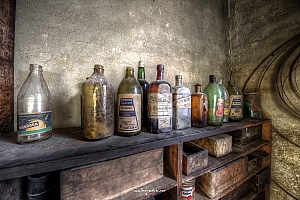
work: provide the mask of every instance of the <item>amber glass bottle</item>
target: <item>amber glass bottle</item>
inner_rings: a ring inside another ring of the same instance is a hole
[[[164,80],[164,65],[160,64],[158,65],[157,66],[157,80],[151,83],[150,83],[148,91],[148,130],[152,133],[157,133],[168,132],[172,130],[172,90],[171,86],[168,82]]]
[[[229,80],[227,89],[229,93],[229,109],[230,107],[229,116],[229,121],[241,121],[241,120],[243,117],[243,104],[244,106],[243,96],[242,92],[237,88],[235,83],[234,81],[230,81]]]
[[[192,126],[197,127],[203,127],[207,126],[207,110],[208,102],[207,95],[203,93],[202,94],[201,87],[203,85],[197,84],[195,86],[195,92],[191,97],[191,108],[192,108],[191,112]]]
[[[104,67],[100,65],[94,65],[94,71],[92,75],[83,83],[82,88],[82,130],[84,138],[90,140],[97,140],[109,137],[114,134],[114,99],[115,91],[113,86],[107,79],[104,75]]]
[[[182,129],[191,127],[191,96],[190,89],[182,85],[182,76],[180,75],[176,75],[175,78],[175,85],[172,89],[173,97],[173,109],[172,111],[173,113],[172,121],[173,127],[171,128],[176,129]]]
[[[43,71],[42,66],[35,64],[30,64],[30,72],[23,84],[18,94],[17,99],[17,139],[18,143],[22,144],[44,140],[52,136],[52,101],[50,92],[42,74]]]
[[[147,93],[149,85],[149,84],[145,79],[145,74],[144,63],[143,61],[139,61],[138,66],[138,82],[139,82],[141,87],[143,91],[143,99],[142,116],[142,124],[143,126],[147,126],[147,105],[148,107],[147,98]]]
[[[126,75],[124,79],[120,83],[118,89],[117,104],[118,108],[117,119],[117,128],[118,134],[125,136],[131,136],[139,134],[141,131],[142,123],[141,125],[142,103],[142,95],[143,91],[139,83],[134,76],[134,68],[128,66],[126,70]]]
[[[224,108],[224,94],[222,89],[216,82],[216,76],[214,75],[210,75],[209,78],[209,84],[205,87],[204,92],[207,96],[208,100],[208,108],[207,121],[208,125],[217,126],[219,126],[223,124],[223,120],[224,112],[223,114]]]

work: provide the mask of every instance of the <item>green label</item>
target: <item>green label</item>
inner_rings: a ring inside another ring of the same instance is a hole
[[[18,134],[26,135],[30,135],[47,132],[48,131],[52,129],[52,112],[50,111],[46,112],[30,114],[26,113],[18,114]]]

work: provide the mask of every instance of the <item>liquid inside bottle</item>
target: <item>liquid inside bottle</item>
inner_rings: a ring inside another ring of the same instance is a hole
[[[191,113],[192,113],[191,117],[192,121],[192,126],[197,127],[203,127],[207,126],[207,110],[208,102],[207,95],[203,93],[202,94],[201,87],[203,85],[197,84],[195,86],[195,92],[191,97],[191,106],[192,110]]]
[[[42,66],[35,64],[30,64],[30,72],[22,86],[18,94],[17,99],[17,142],[21,144],[39,141],[44,140],[52,136],[52,101],[50,92],[42,74],[43,70]]]
[[[107,79],[104,75],[104,67],[100,65],[94,65],[94,71],[92,75],[83,83],[82,88],[82,130],[84,138],[88,140],[97,140],[106,138],[111,136],[114,132],[114,99],[115,91],[113,86]]]
[[[152,133],[157,133],[168,132],[172,130],[172,90],[171,86],[168,82],[164,80],[164,65],[160,64],[158,65],[157,66],[157,80],[151,83],[150,83],[148,91],[148,130]]]
[[[175,85],[172,89],[173,95],[173,117],[172,119],[173,129],[182,129],[191,127],[191,96],[190,89],[184,86],[182,86],[182,76],[180,75],[176,75],[175,78]]]

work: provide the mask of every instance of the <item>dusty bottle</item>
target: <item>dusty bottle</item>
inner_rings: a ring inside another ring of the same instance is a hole
[[[149,85],[149,84],[145,79],[145,74],[144,63],[143,61],[139,61],[138,66],[138,82],[139,82],[141,87],[143,91],[143,99],[142,116],[142,124],[143,126],[147,126],[147,104],[148,106],[147,99],[147,93]]]
[[[216,82],[216,76],[214,75],[210,75],[209,78],[209,84],[205,87],[204,92],[207,96],[208,100],[208,104],[207,123],[208,125],[217,126],[219,126],[223,124],[223,120],[224,112],[223,114],[224,108],[224,94],[222,89]]]
[[[172,90],[171,86],[168,82],[164,80],[164,65],[160,64],[158,65],[157,66],[157,80],[149,84],[148,95],[148,130],[152,133],[157,133],[168,132],[172,130]]]
[[[173,129],[182,129],[191,127],[191,96],[190,89],[184,86],[182,86],[182,76],[180,75],[176,75],[175,78],[175,85],[172,89],[173,97],[173,110],[172,108],[173,115],[172,119]]]
[[[111,136],[114,132],[114,94],[115,94],[113,85],[108,81],[104,74],[104,67],[100,65],[96,64],[94,67],[94,71],[92,75],[83,83],[82,88],[82,130],[84,138],[88,140],[97,140],[106,138]]]
[[[228,86],[227,89],[229,93],[229,109],[230,107],[229,116],[229,121],[241,121],[241,120],[243,117],[243,104],[244,106],[243,96],[242,92],[237,88],[235,82],[231,80],[231,81],[228,82]]]
[[[197,127],[203,127],[207,126],[207,110],[208,102],[207,95],[203,93],[202,94],[201,87],[203,85],[197,84],[195,86],[195,92],[191,97],[191,112],[192,126]]]
[[[139,82],[135,79],[134,74],[134,69],[131,67],[127,67],[126,71],[126,75],[124,79],[120,83],[118,89],[117,104],[118,108],[117,119],[117,130],[120,135],[127,136],[131,136],[139,134],[141,131],[142,123],[141,125],[142,105],[142,96],[143,92]]]
[[[229,94],[226,88],[222,83],[222,79],[220,79],[219,84],[219,85],[222,89],[224,93],[224,117],[223,122],[228,122],[229,116],[229,110],[230,112],[229,105],[230,107],[229,102]]]
[[[21,144],[39,141],[49,138],[52,134],[52,101],[50,92],[42,74],[43,71],[42,66],[35,64],[30,64],[30,72],[22,86],[18,94],[17,99],[17,141]]]

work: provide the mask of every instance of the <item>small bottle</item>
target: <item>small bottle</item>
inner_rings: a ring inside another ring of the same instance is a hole
[[[192,126],[195,127],[206,127],[207,125],[207,110],[208,102],[207,95],[203,93],[202,94],[201,87],[203,85],[197,84],[195,86],[195,92],[191,97],[191,102],[192,100],[191,106],[192,110],[191,111],[192,115],[191,116],[192,122]]]
[[[171,86],[168,82],[164,80],[164,65],[160,64],[158,65],[157,66],[157,80],[151,83],[150,83],[148,91],[148,130],[152,133],[157,133],[168,132],[172,130],[172,90]]]
[[[141,87],[143,91],[143,99],[142,116],[142,124],[143,126],[147,126],[147,104],[148,106],[147,99],[147,93],[149,85],[149,84],[145,79],[145,74],[144,63],[143,61],[139,61],[138,66],[138,82],[139,82]]]
[[[143,91],[139,83],[134,76],[134,68],[128,66],[126,70],[126,75],[124,79],[120,83],[118,88],[117,103],[118,108],[117,119],[117,130],[119,135],[128,136],[133,136],[139,134],[141,131],[142,123],[141,125],[142,105],[142,97]]]
[[[30,72],[22,86],[18,94],[17,99],[17,140],[19,144],[21,144],[44,140],[52,136],[52,101],[50,92],[42,74],[43,70],[41,65],[35,64],[30,64]]]
[[[86,79],[82,86],[82,130],[84,138],[88,140],[97,140],[107,138],[113,135],[114,131],[114,99],[115,91],[113,86],[107,79],[104,74],[104,67],[100,65],[96,64],[94,67],[94,72],[90,77]]]
[[[187,181],[182,184],[181,198],[179,199],[184,200],[194,200],[195,198],[195,179],[193,179],[188,181]]]
[[[229,94],[227,90],[223,84],[222,83],[222,79],[221,80],[220,78],[219,85],[222,89],[224,93],[224,117],[223,122],[226,122],[224,123],[228,122],[229,116],[229,110],[230,112],[229,105],[230,107],[229,102]]]
[[[210,75],[209,78],[209,84],[205,87],[204,92],[207,96],[208,100],[208,105],[207,124],[209,125],[216,126],[220,126],[223,124],[224,108],[224,94],[222,89],[216,82],[216,76],[214,75]]]
[[[241,121],[243,117],[243,107],[244,103],[243,96],[242,92],[237,88],[235,82],[231,80],[228,83],[228,85],[227,89],[229,93],[229,106],[230,110],[229,115],[229,121]]]
[[[172,119],[173,129],[182,129],[191,127],[191,96],[190,89],[184,86],[182,86],[182,76],[180,75],[176,75],[175,78],[175,85],[172,89],[173,97],[173,115]]]

